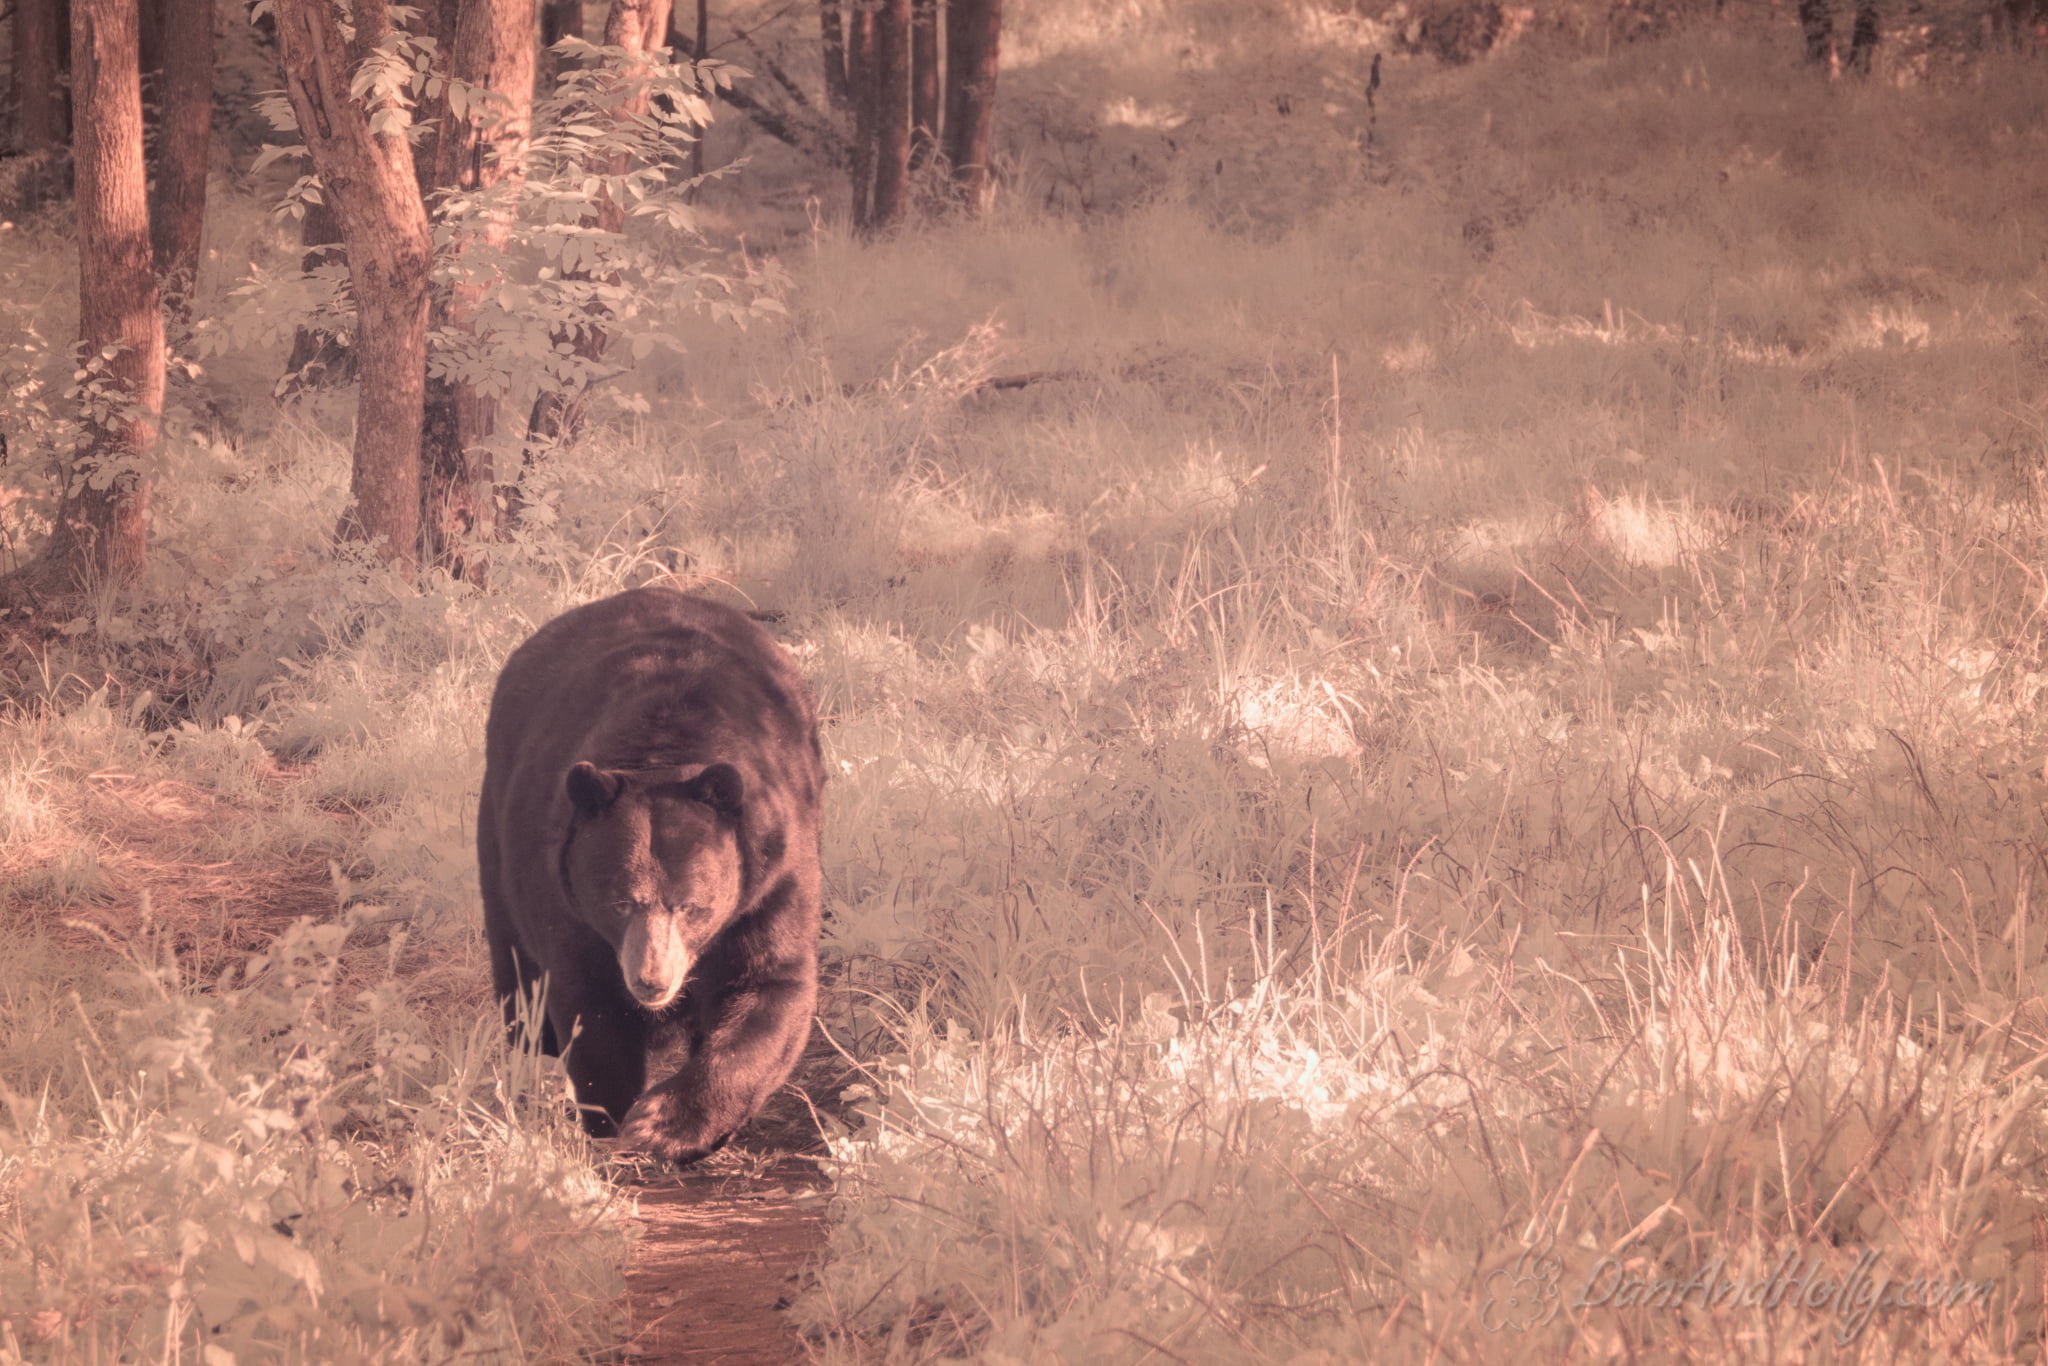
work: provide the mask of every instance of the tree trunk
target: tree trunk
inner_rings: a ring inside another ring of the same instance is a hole
[[[670,0],[614,0],[605,26],[604,41],[607,46],[618,47],[633,55],[645,54],[659,49],[666,42],[672,6]],[[624,229],[625,207],[607,196],[600,205],[599,222],[604,231],[616,233]],[[647,97],[642,93],[631,96],[620,105],[620,114],[635,116],[646,113]],[[629,160],[623,154],[613,159],[612,174],[622,176],[629,168]],[[620,74],[629,81],[638,73],[630,62]]]
[[[1867,75],[1870,71],[1874,52],[1880,38],[1880,25],[1877,0],[1856,0],[1849,61],[1848,66],[1859,74]]]
[[[883,0],[875,18],[874,104],[875,108],[875,165],[870,228],[880,230],[901,219],[908,194],[908,170],[911,140],[911,0]]]
[[[856,229],[865,231],[872,223],[872,193],[877,155],[877,85],[874,77],[877,55],[877,0],[854,0],[847,39],[847,77],[855,124],[853,153],[849,170],[851,185],[851,216]]]
[[[409,139],[416,181],[431,222],[434,211],[434,196],[440,187],[434,176],[439,146],[450,120],[445,85],[439,95],[419,94],[410,119]],[[477,0],[427,0],[416,6],[418,17],[410,21],[410,28],[431,42],[431,66],[435,73],[446,77],[459,19]]]
[[[181,322],[189,317],[191,295],[199,261],[210,158],[214,59],[214,0],[176,0],[165,13],[161,127],[158,136],[154,198],[151,208],[152,238],[157,272],[173,316]]]
[[[702,61],[708,53],[709,22],[708,0],[697,0],[695,42],[691,50],[693,61]],[[690,170],[693,177],[701,177],[705,171],[704,147],[705,137],[701,128],[691,145]],[[700,88],[704,88],[708,96],[709,90],[700,83]]]
[[[541,0],[540,21],[540,44],[542,49],[538,61],[536,96],[543,96],[552,92],[561,72],[574,63],[562,55],[552,51],[553,46],[566,37],[584,38],[584,21],[582,0]]]
[[[1832,32],[1833,27],[1832,0],[1798,0],[1797,10],[1805,43],[1805,57],[1808,62],[1816,64],[1828,62],[1833,49]]]
[[[946,27],[947,89],[945,127],[947,157],[958,192],[973,213],[985,212],[992,187],[989,162],[999,59],[1001,0],[950,0]]]
[[[913,0],[911,24],[911,102],[912,140],[909,166],[914,171],[929,163],[937,149],[941,122],[940,25],[941,0]]]
[[[666,39],[673,0],[613,0],[604,30],[605,45],[623,48],[632,53],[646,53],[658,49]]]
[[[293,346],[275,393],[281,398],[309,388],[331,386],[355,379],[355,350],[334,332],[316,325],[301,325],[296,329]],[[346,265],[339,224],[330,205],[324,200],[305,203],[300,225],[302,253],[301,270],[308,273],[328,262]]]
[[[60,149],[66,139],[62,74],[66,49],[59,20],[59,0],[14,0],[14,43],[11,62],[18,109],[19,149],[25,161],[16,204],[22,212],[32,209],[57,191],[57,166]]]
[[[133,0],[75,0],[72,16],[71,62],[78,119],[74,156],[80,276],[80,336],[100,412],[87,414],[88,433],[68,470],[52,537],[25,576],[32,587],[55,590],[132,582],[144,566],[153,456],[165,385],[164,330],[150,247],[141,99],[138,12]]]
[[[851,113],[852,105],[848,74],[848,50],[840,0],[819,0],[821,47],[825,85],[829,108],[843,116]]]
[[[1839,48],[1835,39],[1834,0],[1798,0],[1797,11],[1805,42],[1805,56],[1809,63],[1826,64],[1835,75],[1845,69],[1867,75],[1880,35],[1880,23],[1877,0],[1855,0],[1849,49],[1845,55]]]
[[[150,93],[149,88],[153,77],[162,71],[164,60],[166,16],[165,12],[167,0],[138,0],[138,31],[141,72],[146,96]]]
[[[2048,36],[2048,0],[1992,0],[1990,22],[1992,36],[2008,44],[2016,51],[2028,52]]]
[[[462,119],[441,107],[443,126],[431,175],[435,188],[462,194],[499,190],[473,215],[460,221],[449,245],[455,275],[435,319],[442,327],[473,337],[486,277],[494,273],[509,235],[512,196],[525,175],[537,57],[530,0],[463,0],[448,51],[448,78],[499,97],[488,101],[471,100]],[[428,379],[422,434],[421,520],[423,548],[429,562],[445,567],[458,578],[476,579],[482,565],[465,560],[465,542],[489,538],[494,527],[493,466],[489,442],[496,430],[497,400],[458,374]]]
[[[343,537],[370,540],[385,561],[408,573],[417,562],[419,521],[419,444],[422,429],[431,237],[403,126],[372,132],[371,117],[396,113],[387,102],[369,108],[349,95],[351,77],[392,30],[388,0],[353,0],[354,38],[345,44],[330,0],[274,0],[286,87],[302,136],[339,222],[357,307],[360,385],[352,485],[354,504],[339,529]]]
[[[582,0],[541,0],[541,39],[543,46],[550,46],[566,37],[584,38],[584,20]]]

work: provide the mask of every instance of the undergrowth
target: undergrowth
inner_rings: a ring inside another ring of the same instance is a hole
[[[150,924],[145,916],[116,969],[65,963],[49,942],[9,932],[0,1092],[9,1113],[0,1142],[0,1359],[8,1362],[170,1360],[324,1363],[442,1361],[454,1355],[513,1362],[579,1359],[616,1338],[622,1213],[573,1141],[530,1098],[545,1092],[531,1065],[505,1059],[496,1024],[476,1018],[452,1034],[426,1014],[398,960],[406,935],[392,934],[380,953],[347,950],[369,917],[357,912],[322,925],[303,919],[202,990]]]
[[[1584,981],[1537,961],[1522,971],[1459,952],[1403,960],[1399,935],[1328,941],[1282,966],[1270,922],[1252,916],[1252,979],[1208,987],[1184,965],[1177,988],[1037,1035],[1020,1031],[985,1040],[914,1014],[853,1096],[860,1125],[834,1145],[844,1207],[817,1282],[793,1311],[829,1360],[1294,1362],[1549,1359],[2008,1360],[2024,1355],[2036,1328],[2012,1275],[2036,1245],[2042,1080],[2033,1061],[2014,1069],[2003,1035],[1912,1018],[1910,1005],[1849,1002],[1782,944],[1754,956],[1715,869],[1670,869],[1604,976]]]

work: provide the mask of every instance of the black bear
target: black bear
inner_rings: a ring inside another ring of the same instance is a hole
[[[544,626],[509,656],[496,685],[486,729],[486,761],[477,827],[480,880],[495,989],[514,1034],[520,992],[545,984],[541,1048],[564,1058],[588,1131],[682,1164],[718,1149],[786,1078],[807,1039],[815,999],[820,897],[818,845],[823,766],[809,693],[785,652],[745,614],[665,588],[640,588],[573,609]]]

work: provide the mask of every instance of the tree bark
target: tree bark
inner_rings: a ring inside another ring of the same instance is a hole
[[[620,48],[635,56],[655,51],[665,43],[671,16],[672,0],[613,0],[604,31],[604,45]],[[615,233],[624,230],[625,207],[606,196],[600,207],[599,222],[604,231]],[[637,116],[645,113],[647,106],[645,94],[634,94],[619,105],[621,115]],[[627,158],[622,155],[614,159],[611,173],[622,176],[630,167]],[[629,80],[638,73],[630,61],[620,74]]]
[[[846,32],[840,0],[819,0],[821,49],[828,106],[841,115],[851,114],[852,106],[848,73],[848,50]]]
[[[568,36],[584,37],[583,0],[541,0],[541,39],[543,46],[550,46]]]
[[[434,176],[439,146],[450,116],[445,86],[437,97],[421,94],[412,112],[409,138],[415,175],[422,201],[431,219],[434,211],[433,200],[439,186]],[[440,75],[447,76],[459,16],[477,0],[426,0],[417,6],[418,16],[409,26],[432,42],[432,68]]]
[[[708,52],[709,27],[708,0],[697,0],[695,41],[692,50],[693,61],[702,61]],[[692,176],[701,177],[705,171],[704,148],[705,140],[701,129],[691,145],[690,168]]]
[[[57,163],[60,149],[66,138],[64,100],[61,79],[66,49],[60,24],[59,0],[14,0],[14,43],[11,62],[18,108],[18,139],[21,155],[27,160],[16,205],[23,211],[31,210],[57,191]]]
[[[281,398],[309,388],[329,386],[350,381],[355,377],[355,352],[352,346],[327,328],[303,324],[296,329],[294,343],[275,393]],[[341,244],[340,228],[331,206],[323,200],[305,203],[300,225],[302,253],[301,270],[308,273],[330,261],[345,265],[347,258]]]
[[[906,206],[911,136],[911,0],[881,0],[875,16],[875,58],[873,66],[875,121],[875,157],[870,228],[879,231],[900,220]]]
[[[584,38],[584,21],[582,0],[541,0],[540,23],[540,45],[542,50],[538,59],[536,97],[543,96],[552,92],[559,76],[572,62],[552,50],[554,45],[566,37]]]
[[[1835,39],[1834,0],[1798,0],[1797,11],[1805,42],[1805,56],[1809,63],[1826,64],[1834,74],[1846,69],[1861,74],[1868,74],[1874,50],[1880,41],[1880,18],[1877,0],[1855,0],[1849,49],[1845,55],[1839,48]]]
[[[673,0],[613,0],[604,29],[605,45],[620,47],[634,53],[650,52],[662,46],[668,29]]]
[[[1850,68],[1860,74],[1866,75],[1870,72],[1874,51],[1880,41],[1880,24],[1877,0],[1856,0],[1849,61]]]
[[[97,372],[87,384],[104,386],[102,411],[87,413],[88,433],[68,469],[52,536],[26,576],[32,587],[54,590],[133,582],[145,564],[151,470],[165,385],[164,330],[151,254],[143,145],[138,12],[133,0],[74,0],[70,53],[78,120],[74,149],[80,278],[80,336],[88,368]]]
[[[146,96],[153,76],[162,70],[164,59],[167,0],[137,0],[140,65]]]
[[[854,0],[847,36],[847,77],[855,127],[850,169],[852,220],[856,229],[864,231],[872,224],[872,194],[877,154],[877,88],[874,76],[877,54],[877,0]]]
[[[485,101],[472,95],[463,117],[455,118],[442,101],[442,128],[431,173],[435,189],[465,194],[496,191],[459,224],[448,246],[455,275],[437,309],[438,324],[473,340],[485,283],[510,234],[512,196],[525,175],[537,57],[530,0],[462,0],[448,51],[449,80],[498,96]],[[482,566],[465,544],[490,537],[494,529],[493,464],[489,442],[497,426],[497,399],[458,374],[428,378],[422,432],[421,525],[424,554],[459,578],[477,579]]]
[[[915,170],[929,163],[936,151],[941,127],[940,0],[913,0],[911,23],[911,104],[912,138],[909,168]]]
[[[945,145],[949,166],[959,195],[973,213],[985,212],[992,187],[989,162],[999,59],[1001,0],[950,0],[946,29],[946,76]]]
[[[156,269],[173,316],[181,322],[188,318],[200,254],[210,159],[214,55],[214,0],[178,0],[164,13],[162,115],[158,137],[154,197],[151,207],[152,238]]]
[[[393,31],[388,0],[353,0],[354,38],[345,43],[330,0],[276,0],[277,34],[288,94],[303,138],[341,229],[357,306],[360,385],[352,484],[354,504],[339,528],[345,538],[371,540],[382,559],[408,573],[417,562],[419,519],[419,452],[423,410],[431,239],[403,123],[372,132],[371,118],[398,113],[372,93],[368,107],[349,95],[350,79],[365,57]]]
[[[1805,57],[1808,62],[1817,64],[1827,62],[1833,50],[1832,35],[1833,25],[1832,0],[1798,0],[1797,10],[1805,43]]]

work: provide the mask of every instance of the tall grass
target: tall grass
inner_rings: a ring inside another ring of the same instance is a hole
[[[914,1017],[860,1094],[862,1126],[842,1143],[844,1209],[818,1282],[795,1310],[829,1360],[1497,1360],[1526,1355],[1683,1359],[2011,1359],[2036,1331],[2013,1270],[2032,1254],[2038,1213],[2011,1198],[2014,1173],[2038,1147],[2039,1077],[2010,1071],[2002,1040],[1847,1001],[1781,948],[1755,956],[1713,870],[1672,870],[1656,892],[1675,914],[1615,943],[1611,975],[1587,982],[1535,961],[1526,972],[1459,951],[1404,962],[1398,936],[1322,946],[1288,966],[1274,960],[1270,924],[1250,923],[1258,976],[1204,993],[1190,964],[1181,989],[1047,1032],[978,1040]],[[1839,1297],[1706,1300],[1717,1282],[1766,1285],[1791,1247],[1813,1281],[1874,1269]],[[1885,1277],[1939,1280],[1940,1309],[1885,1299]],[[1618,1285],[1695,1282],[1708,1287],[1654,1301]]]
[[[583,1156],[541,1109],[512,1119],[522,1097],[541,1093],[531,1065],[507,1064],[493,1023],[477,1018],[452,1033],[425,1012],[401,963],[402,933],[368,961],[345,947],[364,917],[356,913],[323,926],[302,920],[206,992],[194,991],[164,936],[144,924],[116,972],[59,958],[48,941],[9,932],[0,1095],[8,1110],[0,1152],[0,1361],[242,1360],[316,1363],[444,1360],[456,1353],[497,1361],[575,1360],[616,1337],[622,1214]]]

